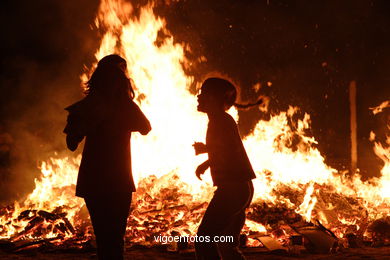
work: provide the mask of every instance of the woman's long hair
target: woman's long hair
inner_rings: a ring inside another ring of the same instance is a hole
[[[86,88],[85,92],[86,96],[98,94],[103,95],[121,95],[119,96],[126,95],[131,99],[134,99],[135,94],[129,78],[125,75],[126,67],[126,60],[119,56],[120,55],[113,54],[106,56],[99,61],[97,66],[95,70],[92,74],[90,78],[86,83]]]

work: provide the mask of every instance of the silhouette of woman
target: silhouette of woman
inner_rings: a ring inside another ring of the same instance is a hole
[[[236,123],[232,117],[226,111],[233,105],[242,108],[254,105],[261,104],[262,100],[260,100],[254,104],[240,105],[235,103],[237,92],[235,87],[229,81],[219,78],[208,78],[202,85],[200,94],[198,96],[198,111],[208,114],[209,122],[206,137],[206,144],[195,142],[193,146],[197,155],[201,153],[208,153],[208,160],[197,167],[196,174],[199,179],[206,169],[210,167],[212,179],[214,184],[217,188],[200,224],[197,235],[201,236],[205,239],[209,238],[211,242],[196,242],[195,245],[197,259],[242,259],[246,259],[238,249],[240,232],[245,222],[245,210],[251,202],[253,195],[253,185],[251,180],[256,177],[241,140]],[[231,236],[234,241],[226,242],[214,243],[219,241],[217,236]]]
[[[76,150],[78,145],[84,137],[86,138],[76,186],[76,196],[83,197],[86,203],[90,216],[96,238],[98,259],[123,259],[124,238],[131,201],[132,194],[135,190],[131,169],[130,144],[131,132],[137,131],[144,135],[148,133],[151,129],[150,123],[137,105],[132,101],[134,94],[130,81],[126,75],[126,61],[118,55],[112,54],[101,59],[87,84],[86,97],[65,109],[69,112],[66,126],[64,131],[68,148],[72,151]]]

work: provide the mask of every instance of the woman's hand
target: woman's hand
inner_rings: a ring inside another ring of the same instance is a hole
[[[201,177],[202,173],[203,175],[208,168],[209,166],[209,162],[208,160],[198,166],[195,173],[196,173],[197,178],[200,180],[202,180]]]
[[[195,151],[195,155],[198,155],[203,153],[207,153],[207,147],[204,143],[198,142],[193,142],[195,143],[191,146],[193,146]]]

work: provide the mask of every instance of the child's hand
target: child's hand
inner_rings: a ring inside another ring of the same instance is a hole
[[[195,155],[199,155],[200,154],[205,153],[207,152],[207,148],[205,144],[200,142],[193,142],[195,143],[191,146],[193,146],[195,151]]]
[[[206,167],[202,164],[198,166],[196,170],[196,175],[199,180],[202,180],[201,175],[204,174],[208,167]]]
[[[204,173],[208,168],[209,166],[209,162],[208,160],[204,162],[197,167],[196,171],[196,175],[199,180],[203,180],[201,178],[202,173],[203,175]]]

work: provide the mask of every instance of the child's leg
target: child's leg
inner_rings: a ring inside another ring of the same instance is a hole
[[[243,217],[241,212],[244,212],[252,193],[251,192],[247,184],[233,184],[229,185],[224,185],[223,187],[219,186],[210,202],[202,221],[198,229],[198,236],[210,237],[210,242],[199,242],[195,244],[195,247],[198,259],[221,259],[218,253],[218,249],[214,241],[214,237],[224,235],[223,231],[231,225],[231,223],[237,219],[245,219],[245,214]],[[233,242],[226,244],[229,244],[228,248],[235,248],[237,249],[239,233],[242,227],[238,231],[238,236],[233,237]]]
[[[227,224],[227,220],[224,217],[223,211],[227,211],[226,209],[222,211],[223,205],[223,194],[217,190],[214,195],[204,215],[201,223],[198,229],[197,236],[199,237],[203,236],[202,241],[209,238],[209,242],[197,242],[195,244],[196,256],[198,260],[206,260],[220,259],[216,243],[213,242],[214,236],[219,234],[224,228]],[[201,239],[198,237],[198,241]]]
[[[244,210],[237,214],[233,219],[227,228],[223,231],[223,235],[227,237],[232,237],[233,241],[232,242],[228,242],[218,243],[218,248],[221,256],[223,260],[234,259],[245,259],[245,258],[242,254],[239,249],[239,241],[240,233],[245,223],[246,216],[245,213],[245,208]]]
[[[245,223],[246,216],[245,211],[247,207],[249,207],[253,197],[253,186],[252,182],[248,182],[248,188],[246,187],[240,188],[249,190],[248,199],[243,208],[240,212],[233,217],[230,223],[223,232],[223,235],[226,236],[233,237],[233,243],[218,243],[218,248],[221,255],[222,259],[226,260],[231,259],[246,259],[242,254],[239,249],[239,239],[241,231]],[[242,190],[236,190],[236,192],[242,192]]]

